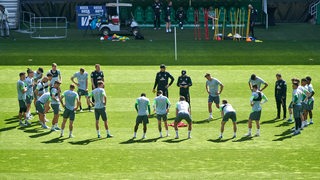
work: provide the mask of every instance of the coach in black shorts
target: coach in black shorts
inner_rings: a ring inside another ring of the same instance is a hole
[[[172,85],[174,81],[174,77],[168,72],[166,72],[166,66],[163,64],[161,64],[160,67],[160,73],[159,71],[156,75],[154,86],[153,89],[153,93],[157,92],[156,91],[156,87],[157,87],[157,91],[161,90],[162,91],[164,96],[169,97],[168,90],[169,86],[171,86]],[[168,81],[170,77],[170,82],[168,85]]]
[[[92,89],[93,90],[98,87],[98,81],[103,81],[104,83],[104,74],[102,70],[101,72],[100,65],[101,64],[96,64],[95,67],[95,71],[92,71],[91,75],[91,79]],[[94,98],[92,96],[92,102],[95,102]]]
[[[192,85],[192,81],[190,77],[186,75],[186,70],[182,70],[181,72],[181,76],[178,77],[177,85],[180,89],[179,92],[180,96],[184,96],[186,100],[189,104],[190,106],[190,98],[189,87],[193,86]]]

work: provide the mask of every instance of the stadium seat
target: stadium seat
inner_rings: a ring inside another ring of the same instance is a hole
[[[176,11],[175,11],[173,7],[171,10],[170,19],[171,17],[171,23],[174,24],[176,23],[175,16]]]
[[[237,16],[237,9],[234,7],[230,7],[229,11],[228,12],[229,22],[232,27],[234,24],[235,24]]]
[[[139,5],[135,10],[134,12],[135,20],[139,23],[144,23],[144,11]]]
[[[244,19],[242,20],[244,23],[245,25],[247,23],[248,17],[248,8],[246,7],[242,7],[240,8],[242,16],[243,16],[245,17],[240,17]]]
[[[198,9],[199,13],[199,24],[203,24],[204,22],[204,8],[203,7],[199,7]]]
[[[187,18],[187,22],[191,24],[194,24],[194,8],[193,7],[189,7],[186,13]]]
[[[219,14],[219,19],[218,20],[219,24],[223,24],[224,18],[226,22],[227,20],[227,18],[225,18],[226,14],[224,13],[226,12],[224,7],[222,5],[219,9],[220,13]]]
[[[145,11],[145,22],[148,23],[153,23],[154,21],[154,12],[151,6],[148,6]]]

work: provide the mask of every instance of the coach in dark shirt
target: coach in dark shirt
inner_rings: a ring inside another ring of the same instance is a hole
[[[276,74],[276,78],[277,80],[275,84],[275,95],[277,110],[277,117],[274,119],[280,119],[281,107],[282,105],[283,111],[283,119],[286,119],[286,102],[287,86],[286,81],[283,80],[281,74]]]
[[[98,87],[98,83],[96,82],[101,81],[105,82],[104,81],[104,75],[102,70],[101,72],[100,65],[101,64],[96,64],[95,67],[95,71],[92,71],[91,74],[91,78],[92,90],[93,90]],[[92,96],[92,102],[95,102],[94,98]]]
[[[157,87],[157,91],[162,90],[164,96],[168,97],[168,90],[169,86],[171,86],[174,81],[174,77],[168,72],[166,72],[166,66],[163,64],[161,64],[160,67],[160,73],[159,71],[156,75],[153,91],[155,94],[156,90]],[[170,82],[168,85],[168,81],[170,77]]]
[[[190,77],[186,75],[186,70],[182,70],[181,72],[181,76],[179,76],[177,81],[177,85],[180,89],[179,92],[180,96],[184,96],[187,102],[190,104],[190,98],[189,87],[193,86],[192,85],[192,81]]]

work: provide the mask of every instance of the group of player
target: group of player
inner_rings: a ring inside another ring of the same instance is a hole
[[[52,68],[44,77],[44,70],[40,67],[37,71],[27,70],[27,77],[25,72],[20,73],[20,78],[17,84],[19,107],[19,118],[21,126],[27,126],[31,124],[28,120],[32,118],[30,111],[31,105],[33,101],[37,111],[42,128],[48,129],[46,115],[50,108],[50,102],[54,115],[51,130],[54,131],[61,130],[61,137],[64,135],[65,124],[68,118],[70,119],[69,130],[69,137],[73,137],[72,133],[75,116],[75,112],[80,106],[80,111],[83,111],[81,104],[81,96],[85,96],[88,107],[88,111],[91,111],[91,104],[94,108],[97,134],[100,139],[99,121],[100,115],[104,123],[107,137],[112,137],[109,131],[106,110],[105,108],[107,100],[106,94],[104,88],[104,75],[100,68],[99,64],[95,64],[95,70],[91,74],[92,92],[88,93],[88,73],[82,68],[69,79],[73,82],[68,90],[61,93],[60,85],[62,81],[61,73],[57,68],[57,64],[53,63]],[[314,101],[314,91],[311,82],[311,77],[308,76],[300,81],[296,78],[292,78],[292,88],[293,86],[292,99],[289,108],[290,117],[288,122],[292,122],[292,115],[295,120],[294,136],[299,134],[301,129],[309,124],[313,124],[312,117],[312,112]],[[166,71],[166,65],[160,64],[160,71],[156,74],[155,81],[152,92],[157,94],[153,103],[153,109],[156,115],[158,122],[159,137],[163,137],[162,130],[162,120],[166,131],[166,136],[169,136],[167,117],[171,106],[168,89],[173,83],[175,79],[170,73]],[[237,128],[237,122],[236,111],[227,100],[223,100],[220,106],[220,94],[222,93],[224,86],[217,78],[213,78],[210,73],[206,73],[204,77],[207,79],[205,87],[208,94],[208,109],[209,115],[208,120],[213,119],[212,112],[212,103],[220,110],[222,119],[219,138],[223,138],[224,127],[229,118],[232,120],[234,133],[232,138],[236,138]],[[178,128],[181,124],[181,120],[186,120],[188,124],[188,138],[191,138],[192,124],[189,87],[192,87],[192,79],[186,74],[186,70],[182,70],[176,84],[180,89],[179,93],[180,97],[175,107],[176,112],[176,117],[173,124],[176,134],[175,138],[179,138]],[[255,121],[257,130],[255,136],[260,136],[260,121],[262,106],[260,106],[269,100],[262,91],[269,86],[262,78],[252,74],[248,82],[251,93],[250,102],[252,109],[248,119],[248,132],[245,136],[252,136],[252,121]],[[141,93],[140,97],[136,99],[135,108],[138,114],[136,120],[133,138],[136,138],[138,128],[141,123],[143,124],[143,132],[142,139],[146,138],[147,126],[151,112],[150,102],[145,93]],[[277,115],[276,119],[280,119],[281,104],[283,108],[283,119],[286,119],[286,100],[287,88],[286,83],[282,78],[280,73],[276,75],[277,80],[275,86],[275,96],[277,104]],[[64,107],[63,118],[61,129],[58,126],[60,104]],[[307,122],[308,113],[311,121]],[[75,92],[76,85],[79,89]]]
[[[32,124],[29,121],[32,117],[30,110],[32,102],[33,101],[40,120],[41,128],[48,129],[46,115],[50,109],[50,103],[54,114],[52,124],[51,131],[61,131],[60,136],[64,136],[65,125],[68,119],[70,119],[69,124],[69,137],[72,138],[73,124],[75,117],[75,112],[80,106],[80,111],[83,111],[80,100],[81,96],[85,96],[89,111],[91,111],[91,105],[94,106],[97,133],[99,138],[101,137],[99,127],[99,121],[100,115],[104,122],[107,138],[112,137],[109,131],[107,120],[107,115],[105,110],[106,100],[106,94],[104,88],[104,75],[100,68],[99,64],[95,64],[95,70],[91,74],[92,91],[89,94],[88,87],[88,73],[82,68],[71,77],[71,81],[75,84],[70,84],[69,90],[62,92],[60,86],[62,82],[62,77],[60,72],[57,68],[57,63],[52,63],[52,69],[45,74],[43,68],[39,67],[37,71],[34,71],[28,68],[27,73],[23,72],[19,74],[20,78],[17,83],[17,87],[19,104],[19,122],[20,126],[28,126]],[[60,105],[64,106],[63,119],[61,124],[61,128],[58,127],[59,111],[61,111]],[[79,89],[75,92],[76,85]],[[77,83],[75,80],[76,77]]]

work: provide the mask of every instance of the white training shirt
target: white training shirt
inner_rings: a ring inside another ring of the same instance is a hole
[[[189,110],[188,112],[189,108],[189,103],[185,101],[179,101],[178,103],[177,101],[176,108],[178,109],[178,113],[188,113],[189,115]]]

